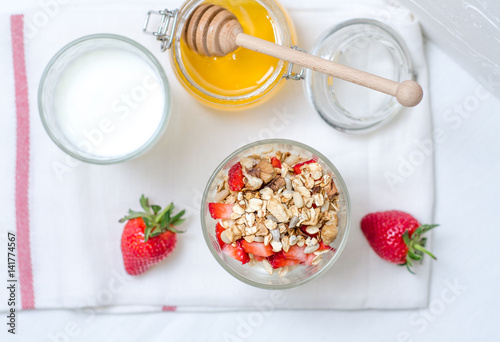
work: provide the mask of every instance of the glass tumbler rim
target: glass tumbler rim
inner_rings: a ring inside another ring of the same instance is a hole
[[[169,122],[171,109],[171,98],[169,82],[164,70],[160,63],[157,59],[149,50],[139,43],[127,37],[118,34],[102,33],[98,33],[80,37],[72,41],[60,48],[50,60],[44,70],[41,77],[38,89],[37,98],[38,108],[43,127],[53,142],[63,151],[70,156],[84,162],[92,164],[114,164],[133,159],[141,155],[151,148],[158,141]],[[60,135],[54,131],[49,123],[49,118],[54,115],[52,112],[48,113],[44,108],[43,98],[47,77],[61,57],[82,43],[94,40],[100,40],[102,39],[115,40],[127,44],[147,58],[148,61],[158,77],[163,88],[163,94],[165,101],[161,120],[153,135],[138,149],[130,153],[116,157],[98,158],[93,158],[85,154],[81,154],[70,148],[60,139]]]
[[[350,203],[350,199],[346,184],[339,171],[329,159],[315,149],[303,143],[287,139],[266,139],[259,140],[243,146],[239,148],[227,156],[216,168],[210,177],[204,190],[200,209],[201,227],[205,241],[212,255],[221,266],[231,275],[241,281],[249,285],[260,288],[272,290],[280,290],[292,288],[302,285],[317,278],[326,272],[338,260],[344,249],[347,243],[351,227]],[[206,228],[207,224],[205,217],[207,213],[207,199],[211,186],[225,165],[236,156],[254,147],[268,144],[282,144],[294,146],[304,149],[313,154],[326,164],[335,177],[336,182],[340,187],[345,200],[345,206],[347,213],[344,234],[339,246],[334,255],[323,268],[306,278],[297,282],[286,284],[264,284],[247,278],[241,275],[226,264],[220,257],[213,245],[208,232]]]

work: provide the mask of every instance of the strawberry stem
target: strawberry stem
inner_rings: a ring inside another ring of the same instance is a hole
[[[181,224],[186,220],[182,217],[185,213],[184,209],[171,218],[174,208],[174,204],[170,203],[165,209],[161,210],[161,207],[157,205],[150,205],[148,198],[142,195],[140,199],[140,205],[144,211],[140,212],[129,210],[128,214],[118,221],[121,223],[132,219],[141,218],[144,222],[145,226],[144,235],[145,243],[151,238],[158,236],[168,230],[177,233],[181,233],[184,231],[180,231],[173,227]]]
[[[422,225],[416,229],[413,233],[411,238],[407,229],[402,236],[403,240],[408,248],[408,250],[406,258],[406,262],[401,265],[406,265],[407,269],[413,274],[415,274],[411,268],[413,267],[412,260],[419,261],[423,260],[424,253],[428,255],[435,260],[438,260],[433,254],[424,248],[427,240],[424,236],[423,238],[422,235],[439,225]]]
[[[430,252],[420,245],[419,244],[415,244],[413,247],[418,250],[424,253],[425,253],[435,260],[437,260],[437,258]]]

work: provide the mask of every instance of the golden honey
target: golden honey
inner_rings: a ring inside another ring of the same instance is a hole
[[[218,109],[233,110],[246,109],[264,101],[268,99],[281,88],[284,82],[280,82],[289,64],[276,58],[242,48],[222,57],[209,57],[200,55],[190,49],[184,40],[180,39],[176,43],[172,54],[176,73],[184,87],[203,103]],[[259,1],[253,0],[210,0],[202,2],[198,1],[192,4],[191,10],[203,3],[212,3],[226,8],[234,14],[242,26],[245,33],[259,38],[289,46],[294,44],[295,38],[293,26],[286,13],[277,2],[266,0]],[[180,11],[188,12],[189,3]]]

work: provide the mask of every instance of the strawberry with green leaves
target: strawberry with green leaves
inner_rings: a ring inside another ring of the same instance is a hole
[[[400,211],[392,210],[394,211],[379,212],[368,214],[361,221],[361,229],[373,250],[383,259],[396,264],[405,265],[410,272],[415,273],[410,269],[413,265],[413,261],[421,261],[425,253],[436,260],[436,257],[424,248],[427,240],[423,235],[438,225],[421,225],[414,217],[407,213]]]
[[[150,205],[148,199],[143,194],[140,199],[140,205],[144,211],[141,212],[130,210],[126,216],[119,220],[120,223],[127,222],[122,233],[121,243],[121,247],[125,269],[128,274],[133,275],[138,275],[143,273],[155,264],[166,258],[174,249],[176,245],[176,233],[180,232],[174,227],[179,225],[185,221],[182,217],[185,213],[185,209],[173,216],[174,205],[171,202],[163,211],[159,205]]]

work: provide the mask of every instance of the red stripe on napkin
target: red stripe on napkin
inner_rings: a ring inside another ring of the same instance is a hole
[[[177,308],[176,306],[163,306],[162,309],[162,311],[170,312],[174,312],[178,309]]]
[[[18,261],[20,281],[20,289],[23,309],[33,309],[35,301],[34,296],[30,244],[29,206],[28,199],[29,175],[29,159],[30,129],[29,114],[28,91],[25,62],[24,39],[23,31],[24,27],[23,15],[13,15],[11,18],[11,34],[13,57],[15,88],[16,114],[17,118],[16,165],[15,201],[16,209],[16,223],[18,246]]]

